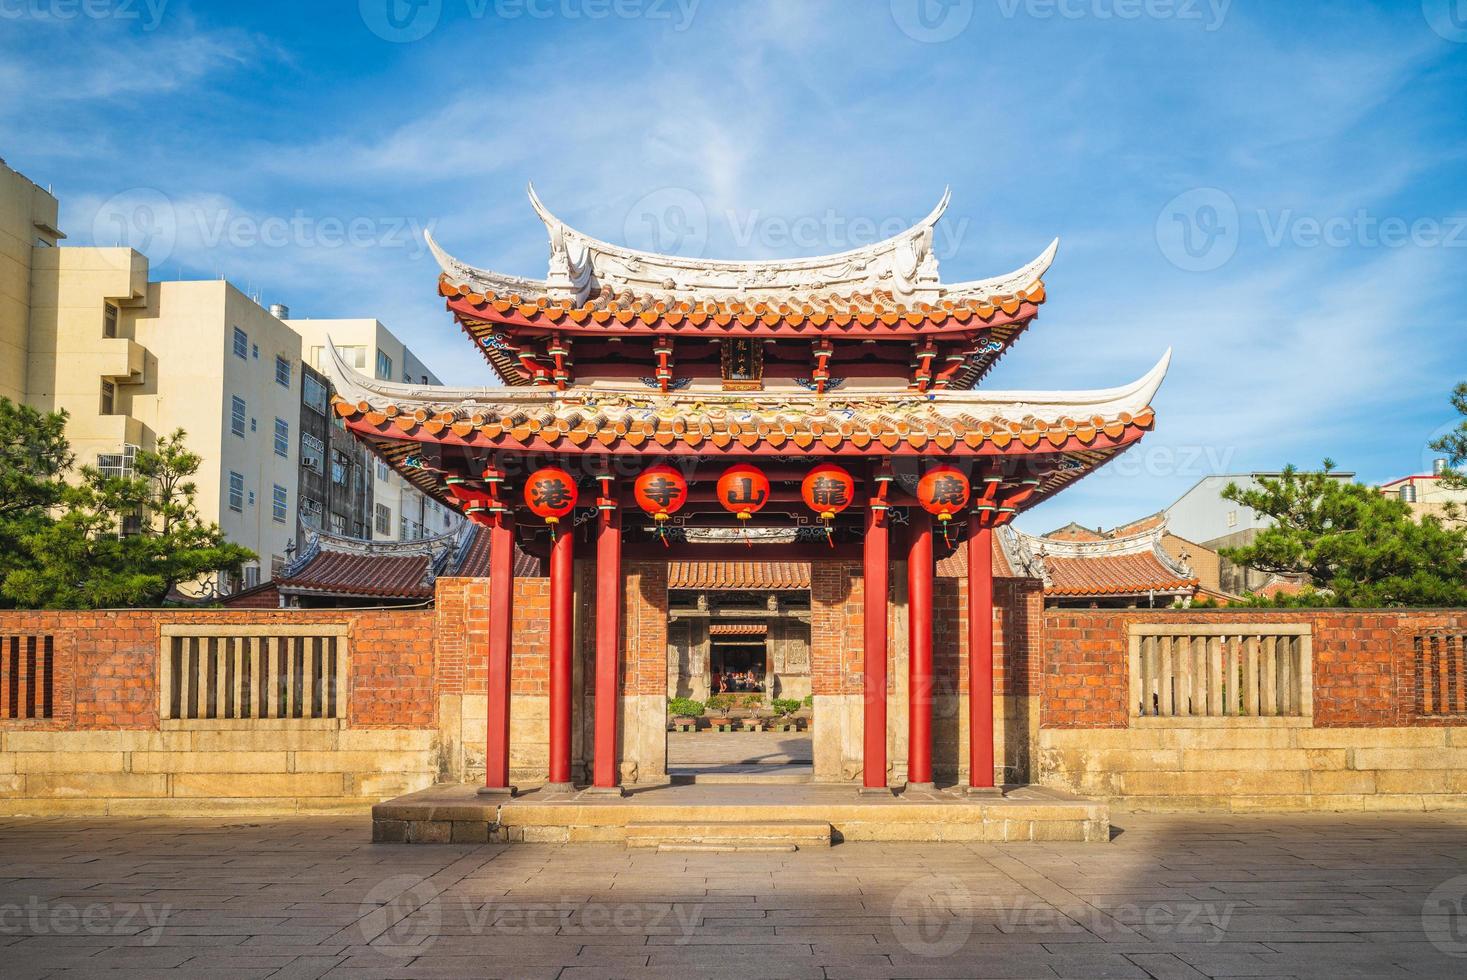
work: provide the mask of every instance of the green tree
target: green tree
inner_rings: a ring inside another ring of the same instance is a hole
[[[1450,489],[1467,489],[1467,476],[1462,471],[1462,467],[1467,464],[1467,381],[1456,385],[1450,399],[1452,406],[1463,418],[1455,429],[1430,444],[1432,451],[1444,454],[1447,461],[1447,469],[1442,475],[1443,486]],[[1462,519],[1461,509],[1454,504],[1448,504],[1445,515],[1449,520],[1457,521]]]
[[[23,545],[24,539],[50,523],[50,509],[59,503],[65,490],[63,475],[74,461],[65,436],[66,413],[45,413],[0,397],[0,581],[14,571],[33,566],[33,560]]]
[[[226,542],[217,525],[200,520],[195,501],[197,489],[192,479],[202,459],[184,447],[185,433],[180,429],[158,441],[156,449],[136,453],[133,476],[109,476],[92,467],[82,467],[80,483],[65,488],[61,495],[62,514],[25,533],[20,544],[33,561],[7,574],[0,591],[15,604],[37,608],[94,608],[160,605],[175,586],[227,571],[235,572],[255,555],[247,549]]]
[[[1280,574],[1306,574],[1316,590],[1284,602],[1288,604],[1329,604],[1363,607],[1467,605],[1467,529],[1447,528],[1433,515],[1415,521],[1407,505],[1366,485],[1342,482],[1330,475],[1335,465],[1326,459],[1323,470],[1304,474],[1288,466],[1278,478],[1260,478],[1257,487],[1243,488],[1231,483],[1221,496],[1274,519],[1247,547],[1221,549],[1221,555],[1237,563]]]

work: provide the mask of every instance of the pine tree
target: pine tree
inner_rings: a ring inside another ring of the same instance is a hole
[[[82,467],[80,482],[61,491],[62,514],[22,535],[21,546],[33,562],[6,575],[0,591],[15,604],[36,608],[97,608],[161,605],[174,587],[226,571],[236,571],[255,556],[248,549],[226,542],[218,526],[201,520],[195,502],[197,488],[192,479],[202,459],[185,448],[183,429],[159,439],[155,450],[136,453],[133,476],[106,475],[94,467]]]
[[[1316,591],[1283,602],[1367,607],[1467,605],[1467,528],[1447,528],[1439,518],[1428,515],[1417,521],[1405,504],[1366,485],[1342,482],[1332,475],[1334,464],[1327,459],[1321,472],[1303,473],[1287,466],[1279,478],[1260,478],[1257,487],[1243,488],[1231,483],[1221,496],[1273,519],[1247,547],[1221,549],[1220,554],[1232,561],[1276,574],[1308,575]]]

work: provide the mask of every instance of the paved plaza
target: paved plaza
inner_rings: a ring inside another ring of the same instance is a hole
[[[850,844],[792,853],[638,853],[614,845],[370,845],[367,816],[346,817],[8,820],[0,823],[0,976],[10,979],[89,975],[279,977],[800,977],[1329,977],[1462,976],[1467,970],[1467,815],[1117,815],[1111,844]]]

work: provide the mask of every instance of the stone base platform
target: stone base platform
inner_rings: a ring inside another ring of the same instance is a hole
[[[1000,793],[970,796],[960,789],[913,790],[889,795],[863,795],[852,785],[693,784],[634,787],[622,798],[595,795],[586,791],[537,789],[508,800],[480,798],[474,785],[443,784],[373,806],[373,840],[380,843],[591,842],[628,843],[630,825],[739,825],[818,822],[830,825],[832,841],[938,841],[993,842],[1050,841],[1107,842],[1110,838],[1109,808],[1105,804],[1036,786],[1007,787]]]

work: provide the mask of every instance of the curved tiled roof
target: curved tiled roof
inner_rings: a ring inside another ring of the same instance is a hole
[[[668,566],[668,589],[675,590],[710,591],[731,590],[795,591],[810,589],[810,563],[763,561],[669,561]]]
[[[684,322],[701,327],[705,313],[718,326],[737,321],[753,327],[760,318],[795,326],[812,317],[842,325],[844,317],[911,317],[910,325],[978,312],[984,320],[1000,309],[1013,314],[1023,302],[1042,303],[1042,279],[1058,249],[1057,239],[1033,261],[1004,275],[961,283],[941,283],[932,232],[951,200],[949,191],[923,220],[888,239],[834,254],[793,259],[722,260],[657,254],[612,244],[576,230],[550,212],[530,186],[528,199],[546,228],[550,250],[547,277],[541,281],[477,268],[450,255],[426,232],[426,241],[442,269],[445,296],[466,299],[470,308],[492,305],[499,315],[515,314],[552,323],[631,324],[636,317],[675,328]]]
[[[685,327],[738,330],[742,335],[757,335],[761,328],[859,329],[865,327],[980,327],[991,323],[1012,322],[1027,305],[1037,307],[1047,299],[1042,279],[1005,293],[980,296],[946,296],[931,302],[905,302],[888,290],[818,293],[795,301],[750,301],[731,296],[702,300],[689,300],[603,287],[583,301],[557,301],[544,296],[528,298],[518,293],[479,289],[443,275],[438,290],[458,313],[533,326],[568,328],[623,325],[659,330]]]
[[[301,555],[288,565],[274,585],[282,594],[310,594],[349,597],[432,600],[436,577],[488,577],[490,534],[468,521],[461,528],[449,534],[403,542],[365,541],[313,530]],[[540,561],[515,548],[515,573],[517,577],[537,577],[540,573]]]
[[[836,396],[802,392],[724,392],[693,389],[674,394],[653,394],[639,387],[604,384],[558,392],[549,388],[452,388],[377,381],[357,373],[330,347],[335,409],[359,434],[446,444],[576,448],[656,452],[685,448],[696,452],[745,451],[761,445],[774,449],[822,452],[859,450],[964,454],[988,446],[991,453],[1009,447],[1044,450],[1104,448],[1150,427],[1155,416],[1149,404],[1169,368],[1170,351],[1145,375],[1129,385],[1081,392],[945,391],[930,393],[854,389]]]
[[[1164,563],[1152,552],[1121,556],[1061,557],[1044,556],[1043,562],[1050,580],[1045,593],[1060,596],[1090,596],[1125,595],[1190,591],[1200,584],[1195,576],[1181,574]]]
[[[433,596],[433,585],[429,573],[431,563],[428,555],[350,554],[325,549],[296,574],[280,580],[279,587],[288,592],[300,591],[385,598],[404,598],[427,599]]]
[[[1119,537],[1106,536],[1095,539],[1068,537],[1033,537],[1008,529],[1004,532],[1012,549],[1041,574],[1045,582],[1045,595],[1058,597],[1117,596],[1194,593],[1200,582],[1190,568],[1164,550],[1162,540],[1166,530],[1165,522],[1148,522],[1151,526],[1141,532]]]

